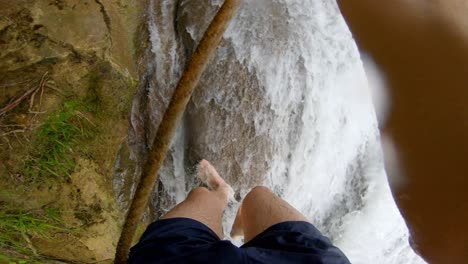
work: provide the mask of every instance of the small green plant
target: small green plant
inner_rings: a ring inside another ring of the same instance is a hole
[[[40,258],[31,241],[32,238],[36,238],[51,239],[52,232],[65,229],[61,227],[62,223],[57,210],[49,209],[41,210],[34,212],[11,211],[0,210],[0,252],[1,250],[0,259],[1,262],[15,263],[27,263],[23,261],[26,258],[32,261]]]
[[[80,101],[69,101],[64,103],[63,109],[47,118],[43,124],[41,125],[37,134],[37,143],[34,150],[30,158],[26,160],[24,173],[32,179],[36,179],[40,176],[47,176],[51,175],[57,177],[69,176],[76,166],[72,156],[70,155],[73,151],[73,146],[78,138],[86,135],[86,130],[83,126],[83,123],[89,122],[80,111],[85,108]]]

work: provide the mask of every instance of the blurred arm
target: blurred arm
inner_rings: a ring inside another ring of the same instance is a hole
[[[338,0],[341,10],[361,50],[368,52],[386,75],[393,108],[384,133],[390,134],[397,146],[404,173],[408,180],[407,184],[401,188],[392,190],[400,209],[410,228],[415,248],[431,263],[464,263],[468,257],[468,86],[468,33],[464,30],[468,30],[468,1],[458,0],[443,1],[405,0],[380,1],[376,0]]]

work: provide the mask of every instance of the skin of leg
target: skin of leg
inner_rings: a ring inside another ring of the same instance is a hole
[[[244,236],[244,232],[243,228],[241,215],[242,213],[242,207],[241,205],[238,209],[230,234],[230,235],[232,238],[236,238]]]
[[[159,219],[184,218],[189,218],[200,222],[206,225],[216,233],[218,237],[223,238],[222,217],[224,211],[227,205],[227,200],[222,193],[215,191],[211,191],[203,187],[199,187],[192,190],[189,194],[187,198],[162,217]]]
[[[181,217],[194,219],[206,225],[210,228],[221,238],[223,238],[222,217],[224,211],[227,205],[230,196],[232,196],[232,189],[219,175],[213,166],[207,160],[202,160],[199,164],[197,177],[201,179],[204,183],[208,185],[211,190],[203,187],[199,187],[192,190],[184,201],[178,205],[161,218],[162,219],[178,218]]]
[[[236,217],[231,235],[234,234],[239,235],[243,232],[244,236],[244,240],[246,243],[268,228],[279,223],[289,221],[308,221],[307,218],[292,206],[275,194],[268,187],[259,186],[254,188],[253,188],[245,198]]]

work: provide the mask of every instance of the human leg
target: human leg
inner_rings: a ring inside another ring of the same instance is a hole
[[[177,218],[181,217],[194,219],[208,226],[221,238],[223,237],[222,220],[222,216],[232,191],[231,187],[222,179],[211,164],[207,160],[202,160],[199,165],[198,172],[198,176],[210,189],[199,187],[192,190],[184,201],[160,218],[163,219]]]
[[[268,228],[276,224],[289,221],[309,221],[301,213],[266,187],[260,186],[253,188],[245,198],[236,217],[231,234],[231,236],[240,235],[244,234],[244,241],[247,242]]]

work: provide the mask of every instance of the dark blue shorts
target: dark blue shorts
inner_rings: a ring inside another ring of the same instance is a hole
[[[253,263],[297,263],[350,264],[348,260],[340,250],[332,245],[328,238],[324,237],[313,225],[307,222],[284,222],[272,226],[241,247],[234,246],[230,241],[222,240],[207,226],[195,220],[186,218],[176,218],[157,221],[150,225],[143,235],[139,243],[131,249],[129,263]]]

